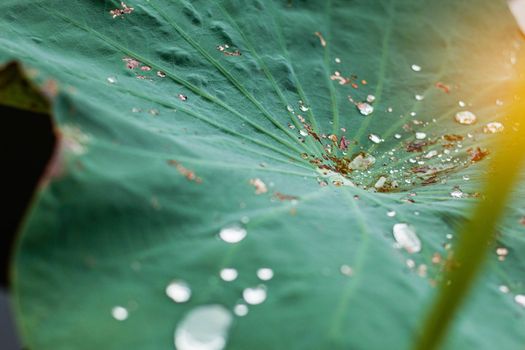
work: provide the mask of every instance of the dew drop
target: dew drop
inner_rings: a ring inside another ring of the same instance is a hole
[[[235,315],[240,316],[238,317],[243,317],[247,315],[249,311],[248,306],[245,304],[239,303],[241,304],[236,304],[234,307],[234,311]]]
[[[424,154],[424,158],[429,159],[430,159],[436,156],[437,154],[438,156],[438,152],[436,150],[433,150],[429,151],[425,156]]]
[[[400,134],[395,134],[394,137],[396,139],[401,139],[402,137],[402,135]]]
[[[177,303],[185,303],[190,299],[191,295],[191,289],[188,284],[184,281],[180,280],[174,280],[167,286],[165,291],[167,296]]]
[[[415,98],[417,101],[421,101],[424,100],[424,96],[422,95],[417,94],[416,93]]]
[[[462,191],[459,187],[455,187],[451,193],[450,194],[452,198],[454,198],[459,199],[464,197],[464,193]]]
[[[367,96],[366,100],[368,103],[372,103],[375,102],[376,98],[375,96],[370,94],[370,95]]]
[[[287,107],[287,111],[293,113],[294,111],[293,107],[289,105]]]
[[[510,290],[508,286],[504,285],[500,285],[498,289],[499,289],[499,291],[506,294],[510,292]]]
[[[241,241],[246,237],[247,233],[246,229],[238,225],[231,225],[221,229],[219,233],[219,237],[224,241],[228,243],[237,243]]]
[[[378,135],[374,134],[369,134],[368,139],[372,142],[376,144],[378,144],[382,142],[383,140]]]
[[[466,107],[466,103],[464,101],[460,101],[459,100],[458,105],[462,108]]]
[[[113,318],[119,321],[123,321],[127,319],[129,315],[129,313],[127,309],[121,306],[116,306],[112,308],[111,313]]]
[[[347,265],[342,265],[340,268],[341,275],[342,274],[346,276],[350,276],[349,277],[353,275],[353,270],[351,266]]]
[[[390,211],[388,211],[387,214],[388,217],[395,217],[396,215],[396,211],[392,210]]]
[[[489,122],[491,123],[487,123],[483,128],[483,132],[487,134],[491,134],[498,133],[502,132],[504,130],[504,126],[502,123],[498,122]]]
[[[107,78],[108,83],[113,84],[117,83],[117,78],[113,76],[111,76]]]
[[[273,270],[269,268],[261,268],[257,270],[257,276],[260,280],[265,281],[271,280],[273,278],[274,274]]]
[[[375,108],[368,103],[364,102],[359,102],[361,103],[357,103],[356,106],[362,116],[367,116],[373,113],[374,109]]]
[[[232,316],[230,312],[221,305],[208,305],[198,307],[190,311],[182,320],[176,328],[174,336],[175,348],[178,350],[222,350],[226,345],[229,328],[232,322]]]
[[[236,269],[232,268],[224,268],[220,271],[220,275],[221,279],[228,282],[233,281],[238,277],[238,272]]]
[[[398,223],[393,226],[393,235],[397,243],[409,253],[417,253],[421,251],[421,242],[418,237],[415,229],[413,226],[406,223]]]
[[[426,133],[422,132],[416,132],[415,135],[416,139],[421,140],[425,139],[427,137]]]
[[[470,179],[471,178],[467,175],[464,175],[462,178],[464,179],[462,180],[469,181]]]
[[[468,111],[461,111],[456,114],[455,117],[456,122],[463,125],[470,125],[474,124],[477,120],[477,118],[472,112]]]
[[[266,286],[261,285],[260,286],[249,288],[244,289],[243,293],[243,297],[246,303],[252,305],[257,305],[262,303],[266,300],[267,296]]]
[[[299,132],[301,136],[305,137],[308,136],[308,132],[305,130],[300,130],[300,132]]]
[[[412,70],[416,72],[420,72],[422,70],[421,66],[417,65],[418,64],[413,64],[411,67]]]
[[[524,295],[519,294],[515,296],[514,299],[516,303],[524,307],[525,307],[525,295]]]

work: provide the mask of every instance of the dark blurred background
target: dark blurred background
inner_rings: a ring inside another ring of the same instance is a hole
[[[49,116],[6,107],[0,105],[0,115],[3,120],[3,134],[0,138],[0,151],[2,166],[2,175],[4,187],[1,198],[5,201],[3,206],[4,213],[0,222],[2,235],[0,235],[0,350],[20,350],[22,347],[18,337],[13,318],[10,294],[10,262],[13,256],[14,246],[16,242],[16,234],[41,176],[53,152],[55,141]]]

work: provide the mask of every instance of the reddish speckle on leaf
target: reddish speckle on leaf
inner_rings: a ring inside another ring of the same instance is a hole
[[[449,92],[450,94],[450,87],[447,85],[441,82],[437,82],[435,85],[435,86],[443,91],[448,94]]]
[[[176,160],[168,160],[168,164],[175,167],[176,168],[178,172],[185,176],[188,180],[193,181],[197,183],[202,183],[202,179],[197,176],[194,172],[186,168]]]
[[[485,149],[481,149],[480,147],[476,147],[475,149],[469,148],[466,152],[470,155],[472,163],[473,162],[477,162],[482,160],[491,153],[489,151]]]
[[[129,6],[123,2],[121,2],[121,9],[115,9],[110,11],[110,15],[111,14],[113,18],[121,17],[126,14],[131,14],[134,10],[134,8]]]

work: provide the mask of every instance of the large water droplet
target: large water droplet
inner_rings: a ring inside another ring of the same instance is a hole
[[[119,321],[123,321],[127,319],[129,315],[129,313],[127,309],[121,306],[116,306],[112,308],[111,313],[114,319],[118,320]]]
[[[246,237],[247,233],[246,229],[245,229],[239,225],[231,225],[221,229],[219,233],[219,237],[224,241],[228,243],[237,243],[241,241]]]
[[[246,302],[247,303],[251,305],[255,305],[263,303],[266,299],[267,295],[266,287],[262,285],[259,286],[251,288],[248,288],[244,289],[243,293],[243,297]]]
[[[238,272],[236,269],[232,268],[225,268],[220,271],[220,277],[225,281],[229,282],[235,280],[238,276]]]
[[[374,109],[375,108],[368,103],[364,102],[359,102],[361,103],[357,103],[356,106],[359,111],[363,116],[367,116],[373,113]]]
[[[474,124],[477,120],[477,118],[472,112],[468,111],[460,111],[462,112],[458,112],[455,116],[455,120],[460,124],[466,125],[470,125]]]
[[[379,136],[375,134],[369,134],[368,138],[370,138],[368,139],[374,143],[378,144],[382,142],[383,141],[380,136]]]
[[[421,242],[418,237],[415,229],[413,226],[406,223],[398,223],[393,226],[393,235],[397,243],[409,253],[418,253],[421,249]]]
[[[166,288],[166,292],[167,296],[171,298],[174,302],[179,303],[185,303],[190,299],[191,295],[191,290],[189,286],[185,281],[179,280],[173,280]]]
[[[483,128],[483,132],[487,134],[492,134],[501,132],[504,130],[504,126],[502,123],[498,122],[489,122],[491,123],[487,123]]]
[[[195,308],[188,313],[179,324],[175,332],[175,348],[178,350],[222,350],[226,344],[228,334],[228,330],[232,322],[232,316],[230,312],[221,305],[208,305]]]
[[[274,274],[273,270],[269,268],[261,268],[257,270],[257,276],[260,280],[267,281],[273,278]]]

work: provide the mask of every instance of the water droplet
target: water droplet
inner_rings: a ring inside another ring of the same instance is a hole
[[[220,275],[221,279],[228,282],[233,281],[238,277],[238,272],[236,269],[232,268],[224,268],[220,271]]]
[[[336,63],[341,63],[341,59],[336,57],[335,60]]]
[[[368,103],[364,102],[359,102],[361,103],[357,103],[356,106],[362,116],[367,116],[373,113],[374,109],[375,108]]]
[[[299,132],[301,136],[305,137],[308,136],[308,132],[305,130],[300,130],[300,132]]]
[[[411,67],[412,70],[416,72],[420,72],[422,70],[421,66],[415,64],[414,63]]]
[[[368,139],[374,143],[378,144],[382,142],[383,140],[377,135],[373,134],[369,134],[368,138],[370,138]]]
[[[129,313],[127,309],[121,306],[116,306],[112,308],[111,313],[113,318],[119,321],[123,321],[127,319],[129,315]]]
[[[262,285],[259,286],[251,288],[248,288],[244,289],[243,293],[243,297],[246,302],[247,303],[251,305],[257,305],[262,303],[266,300],[267,294],[266,287]]]
[[[393,226],[393,235],[397,243],[409,253],[417,253],[421,251],[421,242],[418,237],[415,229],[413,226],[406,223],[398,223]]]
[[[464,197],[464,193],[462,191],[459,187],[454,187],[453,191],[450,194],[452,198],[454,198],[459,199]]]
[[[396,211],[392,210],[390,211],[388,211],[387,214],[388,217],[395,217],[396,215]]]
[[[285,108],[287,108],[287,111],[293,113],[294,111],[293,107],[289,105]]]
[[[525,295],[521,295],[519,294],[514,297],[515,302],[524,307],[525,307]]]
[[[460,101],[459,100],[458,105],[462,108],[466,107],[466,103],[464,101]]]
[[[421,101],[424,100],[424,96],[422,95],[417,94],[416,93],[415,98],[417,101]]]
[[[504,285],[500,285],[498,289],[499,289],[500,292],[505,293],[505,294],[510,292],[510,290],[508,286]]]
[[[346,276],[350,276],[349,277],[353,275],[353,268],[348,265],[342,265],[340,268],[341,275],[342,274]]]
[[[402,137],[402,135],[400,134],[395,134],[394,137],[396,139],[401,139]]]
[[[367,96],[366,100],[368,103],[372,103],[375,102],[376,98],[375,96],[370,94],[370,95]]]
[[[502,123],[498,122],[489,122],[491,123],[487,123],[483,128],[483,132],[487,134],[492,134],[501,132],[504,130],[504,126]]]
[[[237,243],[241,241],[246,237],[247,233],[246,229],[238,225],[231,225],[221,229],[219,233],[219,237],[224,241],[228,243]]]
[[[230,312],[221,305],[208,305],[195,308],[188,313],[178,325],[174,335],[175,347],[178,350],[221,350],[225,347],[228,335],[227,333],[232,321],[232,316]]]
[[[260,280],[267,281],[272,279],[274,275],[274,273],[272,269],[268,268],[261,268],[257,270],[257,276]]]
[[[460,111],[462,112],[458,112],[455,116],[455,120],[460,124],[466,125],[470,125],[474,124],[477,120],[477,118],[472,112],[468,111]]]
[[[358,170],[362,171],[366,170],[376,163],[376,158],[371,155],[362,153],[360,153],[348,164],[348,168],[352,170]]]
[[[426,133],[422,132],[416,132],[415,135],[416,139],[421,140],[425,139],[427,137]]]
[[[438,156],[438,152],[435,150],[431,150],[433,151],[429,151],[424,157],[424,158],[429,159],[430,159],[436,156],[437,154]]]
[[[117,78],[113,76],[111,76],[107,78],[108,83],[113,84],[117,83]]]
[[[234,307],[234,312],[236,316],[242,317],[247,315],[249,310],[247,305],[243,304],[236,304]]]
[[[165,73],[161,71],[157,71],[157,76],[161,78],[167,77],[166,76],[166,74]]]
[[[189,286],[185,281],[179,280],[174,280],[167,286],[165,291],[167,296],[171,298],[174,302],[179,303],[185,303],[190,299],[191,295],[191,290]]]

